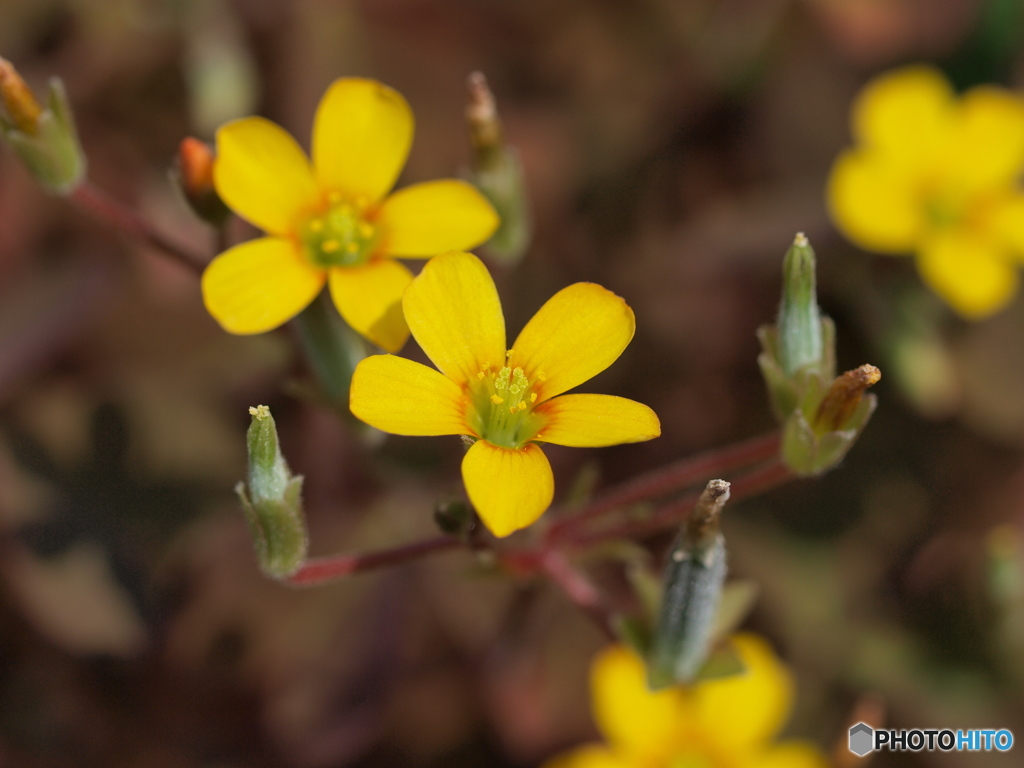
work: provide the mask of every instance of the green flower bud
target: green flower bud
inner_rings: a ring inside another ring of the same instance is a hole
[[[824,349],[821,322],[821,313],[817,302],[815,253],[803,233],[798,233],[784,258],[783,273],[783,291],[778,317],[778,357],[785,375],[791,376],[802,367],[820,363]]]
[[[816,298],[814,253],[803,233],[797,235],[784,260],[783,294],[777,324],[757,329],[762,350],[758,363],[766,383],[773,413],[783,427],[781,455],[787,466],[798,475],[817,475],[836,465],[850,449],[874,411],[876,400],[873,395],[863,396],[864,391],[879,380],[880,372],[874,366],[866,365],[835,377],[835,327],[830,319],[822,316]]]
[[[71,193],[85,177],[86,161],[78,139],[73,116],[61,81],[55,78],[51,80],[46,107],[42,107],[11,64],[0,57],[0,94],[7,116],[0,116],[0,133],[41,185],[55,194],[66,195]]]
[[[267,406],[261,405],[250,409],[252,419],[247,435],[249,472],[248,477],[248,494],[245,483],[239,483],[236,488],[254,539],[255,550],[262,570],[273,578],[285,578],[298,570],[306,559],[308,540],[301,498],[302,476],[293,476],[280,450],[275,422]]]
[[[522,258],[529,246],[532,234],[531,216],[526,195],[523,171],[517,151],[504,143],[501,125],[494,98],[482,73],[474,72],[469,79],[470,98],[466,113],[473,153],[470,179],[490,201],[500,217],[500,225],[486,245],[490,254],[508,264],[515,264]]]
[[[648,660],[648,683],[652,691],[680,683],[692,683],[697,677],[708,658],[727,569],[724,538],[719,531],[720,514],[729,496],[729,483],[714,479],[707,486],[672,551],[665,571],[663,597],[659,619],[652,638]]]

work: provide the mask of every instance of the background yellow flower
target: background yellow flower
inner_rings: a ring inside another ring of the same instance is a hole
[[[413,135],[413,115],[402,95],[371,79],[341,79],[332,84],[319,104],[313,128],[312,165],[294,139],[278,125],[259,117],[244,118],[219,128],[214,179],[219,195],[236,213],[267,232],[268,236],[233,247],[212,261],[202,277],[205,306],[227,331],[244,335],[273,329],[302,311],[327,283],[335,305],[351,327],[386,350],[398,351],[409,335],[400,307],[401,296],[413,275],[392,257],[427,258],[445,250],[471,248],[485,241],[497,228],[498,218],[490,204],[473,186],[455,179],[415,184],[387,196],[406,161]]]
[[[930,67],[916,66],[881,75],[864,88],[852,108],[852,128],[857,145],[843,152],[835,162],[828,185],[828,201],[833,220],[849,239],[867,249],[888,254],[915,254],[919,271],[925,282],[963,316],[977,320],[1005,307],[1017,290],[1019,265],[1024,256],[1024,200],[1019,183],[1024,166],[1024,99],[995,86],[978,86],[958,97],[941,73]]]
[[[624,645],[608,648],[594,660],[591,670],[592,709],[595,721],[607,743],[584,746],[546,762],[545,768],[784,768],[826,768],[825,755],[809,743],[791,740],[779,742],[773,741],[788,718],[794,696],[791,674],[762,638],[742,633],[731,640],[747,671],[737,676],[700,682],[688,688],[674,688],[652,693],[648,688],[644,661]]]

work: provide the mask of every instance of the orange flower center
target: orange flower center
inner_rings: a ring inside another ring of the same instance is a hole
[[[380,229],[366,218],[362,209],[348,202],[342,201],[336,195],[332,195],[328,209],[308,219],[299,229],[299,236],[303,251],[310,262],[319,267],[352,267],[365,263],[373,253],[380,240]]]
[[[537,436],[543,424],[541,418],[533,412],[538,400],[538,394],[533,389],[535,384],[546,379],[543,371],[538,371],[532,383],[521,367],[511,368],[507,365],[495,371],[490,364],[486,364],[478,373],[476,381],[470,381],[470,398],[467,416],[469,423],[480,437],[497,446],[514,449],[520,449]],[[512,349],[505,356],[512,357]]]

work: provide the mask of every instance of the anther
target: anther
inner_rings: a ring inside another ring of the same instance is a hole
[[[538,380],[542,381],[546,381],[547,379],[546,373],[545,373],[543,369],[539,369],[537,372],[537,376]]]
[[[500,404],[504,402],[504,399],[495,394],[496,395],[492,395],[490,399],[492,403],[496,405]]]
[[[334,252],[338,250],[340,246],[339,241],[332,239],[330,240],[324,241],[321,247],[322,251],[329,254]]]
[[[324,227],[324,223],[322,219],[315,219],[310,222],[310,230],[315,233],[319,233],[323,231]]]
[[[510,358],[514,355],[514,351],[513,349],[509,349],[506,353],[506,358]]]
[[[535,403],[538,397],[537,393],[533,392],[530,396],[530,401],[531,403]]]

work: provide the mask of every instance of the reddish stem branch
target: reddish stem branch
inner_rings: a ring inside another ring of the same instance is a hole
[[[147,221],[129,207],[113,198],[87,181],[82,182],[68,197],[79,209],[113,229],[135,239],[139,240],[173,258],[198,274],[202,274],[207,262],[196,254],[166,238]]]
[[[562,552],[553,550],[545,553],[539,560],[540,568],[554,583],[558,585],[571,601],[593,619],[600,629],[613,641],[618,637],[612,622],[611,610],[604,601],[598,588],[580,571],[572,567]]]
[[[698,482],[770,459],[778,455],[780,435],[777,431],[715,451],[679,461],[635,478],[609,491],[576,513],[555,521],[548,530],[547,541],[553,543],[564,538],[584,522],[596,518],[621,507],[684,489]]]
[[[629,521],[588,534],[576,536],[564,542],[568,547],[579,548],[616,539],[640,539],[679,526],[689,516],[700,497],[700,492],[695,492],[660,507],[651,515],[642,519]],[[780,459],[754,470],[731,481],[730,500],[734,502],[755,496],[784,484],[796,477]]]
[[[461,543],[458,538],[447,536],[442,536],[392,548],[363,553],[329,556],[309,560],[294,574],[285,581],[292,586],[312,586],[343,578],[356,573],[407,563],[426,555],[458,547]]]

